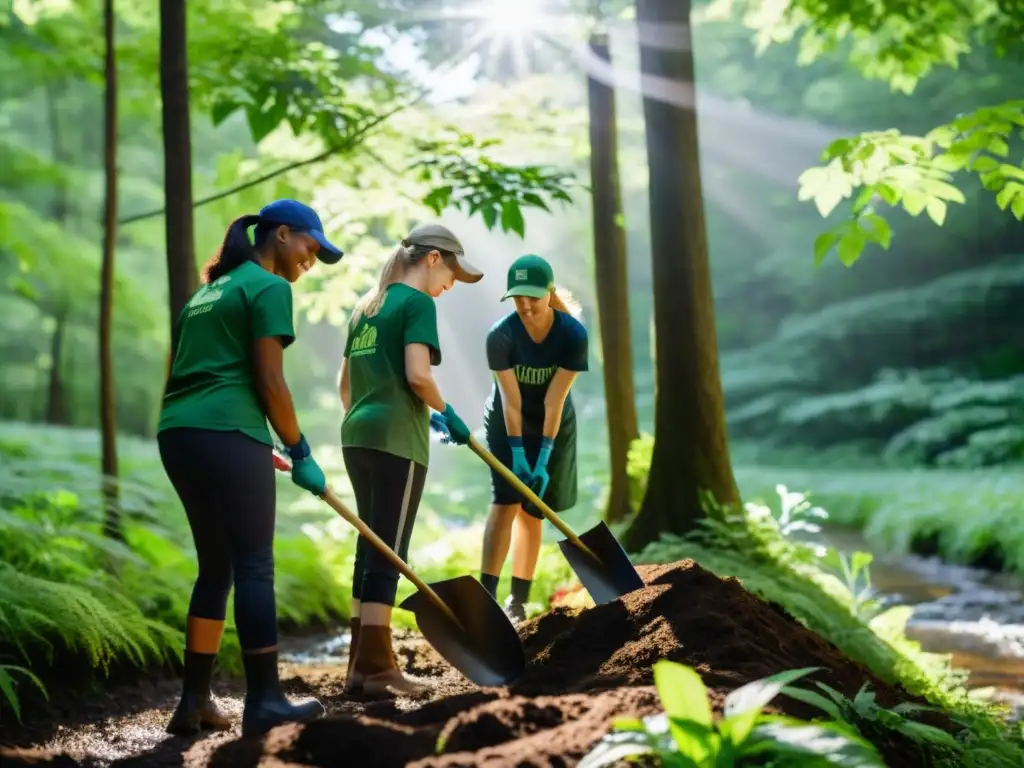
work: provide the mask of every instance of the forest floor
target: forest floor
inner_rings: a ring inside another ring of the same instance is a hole
[[[588,608],[557,608],[518,626],[529,664],[525,675],[509,688],[479,689],[453,670],[417,635],[407,632],[396,645],[408,673],[434,682],[434,692],[424,700],[350,701],[343,694],[344,660],[283,664],[282,674],[290,695],[317,695],[328,708],[328,717],[307,725],[286,724],[257,739],[241,739],[238,730],[191,739],[168,736],[163,730],[180,690],[175,680],[138,683],[89,697],[53,695],[48,719],[39,716],[13,734],[18,749],[0,753],[2,765],[229,766],[330,766],[356,758],[359,766],[414,766],[421,768],[465,766],[542,766],[575,764],[608,730],[615,717],[649,715],[661,710],[651,675],[654,662],[664,657],[696,668],[709,688],[713,709],[720,711],[727,693],[744,684],[783,670],[813,666],[822,668],[811,676],[852,697],[869,680],[883,706],[916,700],[901,688],[886,684],[779,609],[746,592],[736,579],[720,579],[691,561],[639,568],[647,586],[611,604]],[[891,768],[918,765],[906,743],[876,743]],[[239,680],[215,688],[224,709],[240,719],[243,687]],[[768,710],[809,718],[821,713],[795,701],[780,696]],[[935,725],[950,725],[940,714]]]

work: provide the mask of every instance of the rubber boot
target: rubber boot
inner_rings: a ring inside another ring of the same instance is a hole
[[[362,686],[362,675],[356,671],[354,663],[360,636],[360,618],[356,617],[351,620],[351,634],[348,663],[344,691],[345,695],[355,695],[361,692]]]
[[[323,705],[315,698],[296,704],[291,703],[285,695],[280,685],[278,673],[278,652],[272,652],[252,654],[242,653],[247,686],[242,723],[242,736],[267,733],[273,727],[286,722],[307,722],[321,717],[325,712]]]
[[[391,695],[418,696],[429,692],[429,687],[406,678],[398,667],[393,652],[391,626],[369,625],[362,625],[352,673],[361,679],[362,693],[366,696],[378,696]]]
[[[176,735],[196,735],[204,728],[219,730],[231,729],[232,722],[219,711],[211,695],[212,672],[216,654],[204,654],[186,650],[184,656],[184,672],[182,696],[166,728],[167,732]]]

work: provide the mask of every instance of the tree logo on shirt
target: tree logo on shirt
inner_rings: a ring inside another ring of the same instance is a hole
[[[225,275],[210,283],[203,285],[193,296],[188,304],[189,311],[186,315],[190,318],[211,311],[215,302],[220,299],[223,294],[222,287],[231,280],[231,275]]]
[[[538,368],[521,365],[516,365],[514,369],[517,382],[521,384],[534,385],[546,385],[556,371],[557,366],[551,366]]]
[[[360,356],[375,353],[377,349],[377,329],[367,323],[352,342],[350,349],[350,357]]]

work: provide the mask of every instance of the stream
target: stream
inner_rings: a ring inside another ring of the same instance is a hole
[[[970,671],[967,687],[992,689],[993,697],[1011,707],[1017,719],[1024,718],[1024,580],[1014,576],[945,563],[937,559],[881,552],[867,543],[858,530],[828,527],[822,536],[824,542],[845,553],[864,551],[873,555],[869,573],[877,596],[886,607],[905,605],[914,608],[905,633],[927,652],[951,655],[953,667]]]

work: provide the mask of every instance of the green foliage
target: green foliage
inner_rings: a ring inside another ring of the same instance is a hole
[[[19,724],[22,723],[20,701],[16,690],[17,682],[12,673],[16,673],[28,679],[44,696],[48,696],[45,686],[31,671],[21,666],[0,664],[0,690],[14,714]]]
[[[618,764],[627,757],[652,756],[662,765],[677,768],[726,768],[730,766],[764,765],[766,760],[772,766],[847,766],[861,768],[885,767],[874,747],[835,723],[810,724],[793,718],[766,715],[761,712],[788,684],[816,670],[812,668],[786,671],[748,684],[730,693],[725,700],[723,717],[714,722],[707,690],[696,671],[684,665],[662,660],[654,665],[655,682],[665,713],[642,720],[616,720],[612,734],[605,737],[580,763],[581,768],[594,768]]]
[[[566,171],[534,165],[511,167],[497,162],[484,151],[500,144],[497,140],[476,141],[473,136],[451,129],[455,136],[436,139],[416,139],[417,150],[425,157],[411,164],[410,170],[418,170],[422,181],[433,181],[435,186],[422,202],[439,215],[448,206],[464,211],[470,216],[479,214],[490,231],[499,221],[503,231],[525,236],[525,223],[522,208],[534,208],[551,212],[545,197],[565,203],[573,203],[569,191],[572,174]]]
[[[828,509],[832,522],[861,529],[871,545],[890,552],[937,554],[949,563],[978,564],[1024,574],[1024,517],[1021,513],[1021,500],[1024,496],[1024,476],[1019,470],[999,469],[982,470],[904,471],[832,469],[793,469],[766,465],[736,468],[737,479],[746,499],[769,498],[780,479],[788,486],[809,489],[816,503]]]
[[[795,686],[785,686],[781,694],[819,708],[833,719],[852,726],[860,736],[871,741],[885,736],[888,730],[909,738],[919,750],[919,759],[928,764],[943,764],[947,761],[960,759],[963,751],[961,744],[949,733],[936,727],[913,720],[910,715],[916,713],[942,711],[938,708],[906,703],[899,704],[889,710],[879,705],[869,683],[864,684],[852,700],[820,681],[814,682],[827,696]]]
[[[817,237],[814,248],[816,262],[820,263],[834,246],[842,263],[852,267],[869,242],[888,249],[893,235],[888,221],[874,211],[877,202],[901,207],[913,217],[925,212],[938,227],[945,223],[948,203],[966,203],[964,193],[953,182],[955,172],[968,171],[978,174],[986,190],[994,193],[998,207],[1024,222],[1024,159],[1017,164],[1009,160],[1013,140],[1024,137],[1024,100],[1015,100],[962,115],[953,122],[937,127],[924,137],[904,135],[896,129],[864,133],[835,141],[822,154],[823,167],[809,168],[800,177],[799,200],[813,200],[822,217],[828,217],[840,202],[856,193],[849,219]]]

